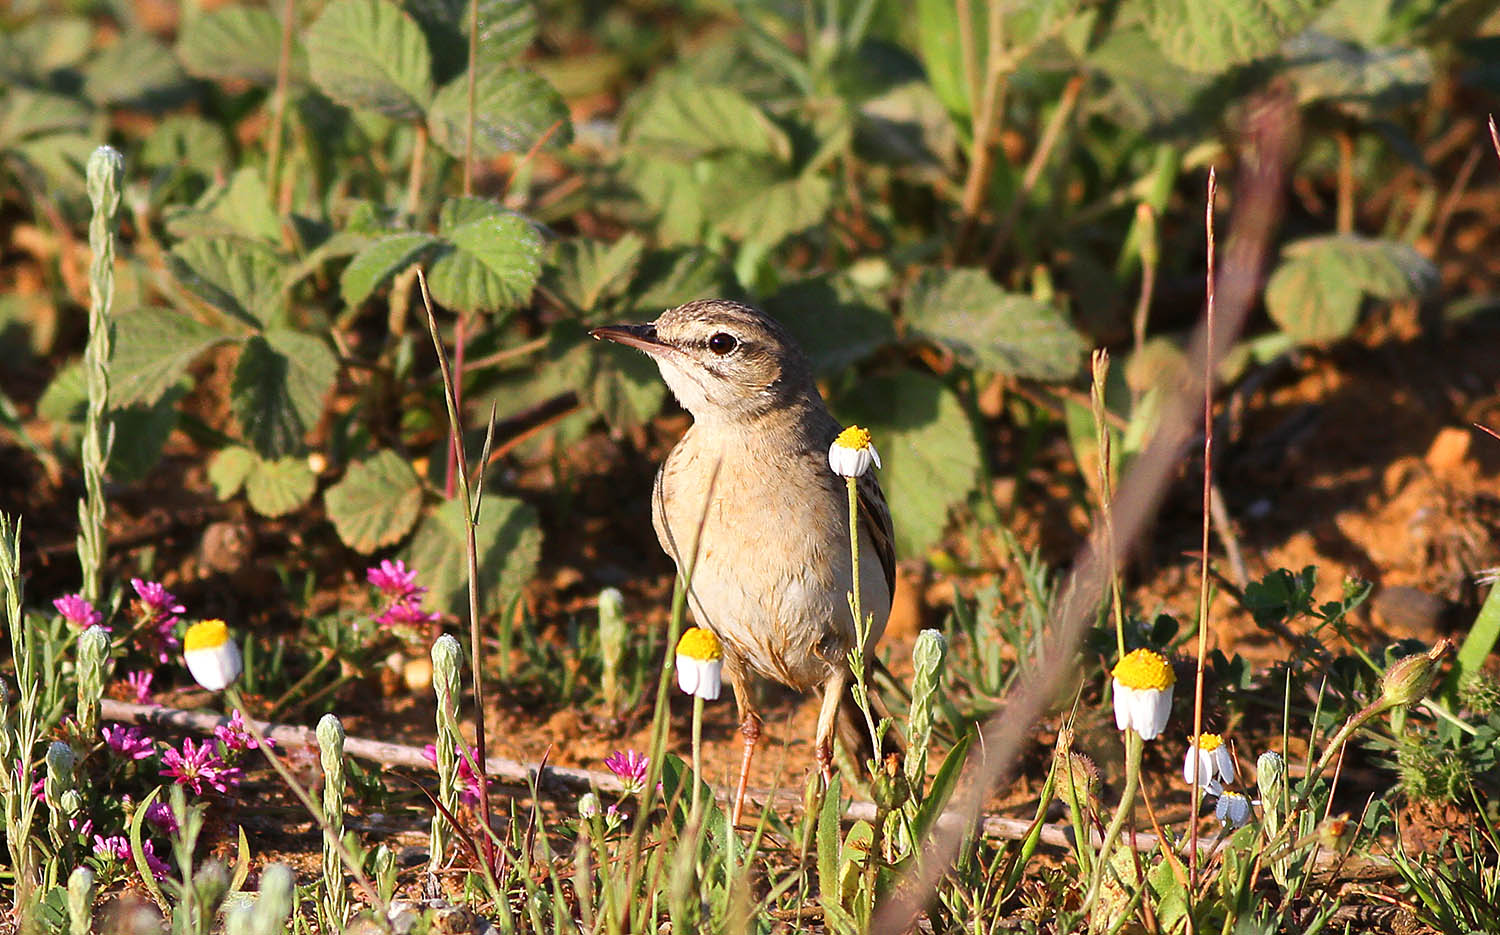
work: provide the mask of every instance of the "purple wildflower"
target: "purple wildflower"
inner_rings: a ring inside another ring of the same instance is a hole
[[[174,834],[178,829],[178,822],[170,807],[164,802],[156,801],[146,808],[145,819],[167,834]]]
[[[80,823],[76,818],[69,818],[69,827],[80,835],[79,836],[86,839],[92,835],[93,827],[92,819],[86,819]]]
[[[377,623],[384,627],[401,626],[426,625],[438,622],[442,618],[439,613],[422,611],[419,595],[412,595],[391,603],[383,612],[374,618]]]
[[[377,566],[373,566],[367,569],[367,580],[389,599],[395,601],[424,593],[427,589],[416,584],[416,571],[405,567],[403,560],[384,560]]]
[[[650,757],[634,750],[616,751],[604,761],[604,765],[622,781],[627,794],[637,794],[644,790],[650,763]]]
[[[238,786],[242,772],[238,767],[231,767],[224,763],[215,746],[208,743],[197,744],[190,738],[184,738],[181,752],[170,748],[162,754],[162,775],[170,777],[178,784],[191,789],[195,794],[202,795],[205,787],[223,794],[227,793],[230,786]]]
[[[150,671],[143,670],[127,674],[126,683],[133,689],[138,704],[151,704],[151,686],[154,676]]]
[[[156,630],[157,650],[158,661],[162,663],[169,661],[181,644],[174,631],[180,621],[179,614],[185,612],[185,607],[177,602],[177,598],[157,582],[148,582],[138,578],[132,578],[131,583],[138,596],[137,605],[145,622]]]
[[[171,872],[170,866],[155,855],[153,842],[145,839],[142,843],[142,854],[149,869],[155,879],[160,880],[165,879]]]
[[[258,749],[259,743],[245,726],[242,712],[237,709],[232,713],[229,723],[215,726],[214,734],[224,745],[226,751],[233,752]],[[266,743],[270,746],[275,747],[274,741],[267,737]]]
[[[96,834],[93,836],[94,846],[94,852],[99,855],[123,862],[131,859],[130,845],[128,839],[120,835],[106,837]]]
[[[95,609],[92,604],[78,593],[74,593],[53,600],[53,606],[66,622],[77,628],[84,629],[102,625],[103,613]],[[105,627],[106,633],[111,628]]]
[[[124,759],[137,760],[151,756],[154,752],[154,743],[138,728],[115,724],[102,727],[101,732],[108,746],[112,752]]]
[[[477,758],[477,751],[471,747],[459,749],[458,766],[458,774],[455,781],[455,786],[463,803],[470,806],[478,806],[480,799],[479,789],[481,785],[474,764]],[[437,762],[436,747],[432,744],[426,744],[423,751],[424,758],[435,766]]]

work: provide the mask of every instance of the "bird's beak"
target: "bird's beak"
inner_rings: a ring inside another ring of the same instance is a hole
[[[611,341],[637,349],[652,355],[658,355],[672,349],[670,345],[664,343],[658,339],[655,326],[651,324],[629,324],[598,327],[590,330],[589,335],[596,339]]]

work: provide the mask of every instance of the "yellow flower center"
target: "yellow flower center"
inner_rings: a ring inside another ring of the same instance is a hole
[[[711,661],[721,658],[722,653],[719,641],[711,631],[698,627],[692,627],[684,632],[677,646],[677,654],[687,656],[698,661]]]
[[[227,625],[220,619],[211,619],[199,622],[189,627],[184,636],[184,650],[188,652],[205,649],[215,649],[225,644],[229,636]]]
[[[835,444],[841,447],[857,451],[869,448],[872,443],[871,432],[856,425],[844,429],[835,440]]]
[[[1210,752],[1215,750],[1223,745],[1223,740],[1222,736],[1218,734],[1205,732],[1199,735],[1196,745],[1201,751]]]
[[[1175,674],[1171,666],[1163,655],[1152,650],[1143,648],[1134,650],[1124,656],[1116,665],[1112,671],[1113,677],[1129,688],[1136,690],[1165,690],[1175,684]]]

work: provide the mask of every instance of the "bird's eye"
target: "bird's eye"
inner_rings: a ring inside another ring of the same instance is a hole
[[[719,332],[711,336],[707,343],[709,350],[720,356],[730,353],[739,343],[735,337],[725,332]]]

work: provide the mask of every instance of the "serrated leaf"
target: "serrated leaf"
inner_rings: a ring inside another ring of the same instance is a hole
[[[492,612],[501,609],[533,577],[540,552],[541,534],[534,508],[521,501],[488,493],[484,498],[476,537],[482,610]],[[456,498],[440,505],[421,522],[406,557],[410,565],[420,571],[431,589],[424,600],[424,607],[462,617],[467,604],[466,517],[462,501]]]
[[[653,318],[663,310],[700,298],[717,296],[733,297],[739,290],[732,270],[718,254],[698,247],[681,247],[648,251],[642,259],[628,298],[629,306]]]
[[[592,311],[605,300],[618,297],[627,289],[643,255],[644,239],[633,233],[628,233],[612,243],[586,238],[575,238],[559,244],[547,274],[550,292],[569,304],[575,312],[586,313]]]
[[[285,457],[273,460],[261,458],[252,454],[253,466],[245,480],[245,492],[250,505],[258,514],[273,518],[288,514],[308,503],[316,490],[316,476],[303,457]]]
[[[1057,310],[1025,295],[1004,292],[980,269],[924,269],[909,290],[902,313],[911,333],[948,349],[967,365],[990,372],[1046,380],[1064,380],[1076,374],[1085,344]]]
[[[955,393],[934,377],[908,370],[864,380],[836,401],[835,412],[845,424],[856,423],[869,428],[885,467],[876,472],[894,518],[896,548],[902,557],[917,556],[943,534],[951,507],[963,501],[973,490],[979,477],[981,454],[973,425]]]
[[[791,146],[788,137],[745,95],[729,87],[705,86],[681,76],[660,79],[645,95],[642,103],[630,113],[622,133],[629,147],[655,157],[678,162],[690,162],[706,156],[727,152],[738,152],[771,157],[783,162],[790,160]]]
[[[1285,331],[1300,342],[1325,342],[1345,337],[1356,325],[1362,302],[1367,296],[1387,301],[1417,298],[1436,288],[1439,274],[1433,263],[1405,244],[1350,235],[1337,235],[1299,240],[1283,248],[1282,260],[1266,284],[1265,299],[1268,315]]]
[[[1147,27],[1160,49],[1169,60],[1193,71],[1216,74],[1275,53],[1285,40],[1306,28],[1321,9],[1329,5],[1332,0],[1139,0]]]
[[[350,465],[344,477],[325,493],[328,514],[341,540],[348,546],[364,554],[369,554],[384,546],[392,545],[404,537],[416,523],[422,502],[423,490],[419,478],[406,460],[390,450],[383,450],[370,458]]]
[[[182,285],[212,306],[249,326],[261,328],[280,316],[285,300],[281,287],[284,270],[282,261],[269,246],[257,242],[234,239],[216,238],[181,241],[173,249],[168,261],[173,273]]]
[[[470,13],[469,0],[406,0],[404,5],[420,23],[427,38],[440,82],[446,82],[464,71],[468,64]],[[536,10],[530,0],[478,0],[478,60],[481,66],[501,65],[514,62],[530,45],[537,32]]]
[[[188,393],[184,381],[180,379],[167,388],[166,392],[154,401],[113,409],[110,416],[115,434],[109,461],[109,473],[112,480],[123,483],[143,479],[159,462],[163,448],[178,422],[177,402]]]
[[[213,486],[220,501],[227,501],[239,492],[258,460],[254,452],[246,447],[235,445],[220,450],[213,455],[208,464],[207,471],[208,479]]]
[[[120,315],[115,320],[115,331],[110,371],[110,394],[112,406],[153,405],[183,376],[194,359],[205,350],[230,336],[178,311],[154,307],[142,307]]]
[[[8,35],[0,36],[0,73],[19,81],[34,81],[55,71],[74,68],[82,63],[95,46],[93,25],[83,16],[48,14],[36,18]]]
[[[185,18],[176,46],[177,56],[189,73],[203,77],[222,80],[241,80],[267,87],[275,85],[279,65],[282,27],[276,16],[267,8],[229,5]],[[288,77],[297,82],[305,80],[307,66],[305,53],[294,32]]]
[[[124,106],[159,107],[171,104],[186,86],[185,78],[170,50],[150,34],[139,32],[124,35],[94,58],[85,69],[84,95],[95,103]]]
[[[765,301],[765,310],[784,324],[796,339],[819,373],[833,373],[863,359],[882,347],[895,342],[896,336],[890,312],[876,304],[877,297],[864,295],[844,276],[826,276],[807,279],[787,284]]]
[[[332,388],[338,371],[337,361],[322,340],[310,335],[288,330],[273,330],[247,339],[236,366],[231,386],[231,404],[245,438],[262,457],[275,458],[297,452],[305,435],[321,417],[324,399]]]
[[[820,174],[804,173],[794,178],[781,180],[758,190],[751,190],[750,196],[723,213],[717,225],[718,229],[733,238],[772,247],[790,236],[822,223],[831,207],[833,196],[833,180]]]
[[[448,236],[460,228],[472,222],[483,219],[504,217],[513,214],[499,203],[490,199],[473,196],[458,196],[445,201],[439,211],[438,233],[443,236]]]
[[[264,242],[272,248],[281,240],[281,222],[274,211],[271,193],[258,168],[247,166],[235,170],[226,184],[216,185],[208,191],[190,208],[182,209],[168,216],[167,225],[169,233],[180,239],[241,237]]]
[[[540,272],[541,237],[528,221],[516,215],[506,214],[479,218],[445,232],[447,246],[433,263],[428,275],[428,282],[434,299],[448,308],[469,313],[490,310],[510,310],[524,305],[529,301]]]
[[[1283,72],[1296,88],[1298,102],[1329,101],[1356,115],[1366,115],[1377,109],[1384,111],[1420,97],[1432,82],[1434,70],[1430,52],[1423,48],[1365,48],[1315,30],[1308,30],[1286,42],[1281,52],[1284,61]]]
[[[603,417],[612,428],[621,429],[639,425],[659,411],[667,392],[655,364],[648,356],[629,348],[589,339],[583,325],[574,320],[563,320],[554,325],[549,346],[556,366],[564,376],[564,382],[575,390],[583,403]]]
[[[230,154],[228,142],[223,130],[213,123],[199,116],[188,114],[177,114],[166,117],[158,124],[145,140],[139,156],[142,165],[152,168],[176,168],[211,177],[227,169],[230,164]]]
[[[388,0],[334,0],[305,33],[310,75],[322,91],[336,101],[350,107],[369,109],[399,121],[421,119],[432,97],[432,62],[426,40],[415,19]]]
[[[534,73],[511,67],[492,65],[477,71],[475,83],[474,157],[488,159],[509,152],[527,152],[545,136],[547,147],[564,147],[573,139],[568,109],[560,94],[544,79]],[[432,141],[456,158],[463,159],[467,129],[468,83],[467,74],[461,74],[438,91],[429,110],[428,119]]]
[[[88,399],[82,360],[75,360],[60,368],[54,375],[37,403],[37,414],[49,422],[64,426],[74,423],[80,424],[84,421]]]
[[[6,91],[3,102],[0,106],[0,145],[9,145],[31,137],[62,132],[84,132],[88,130],[94,111],[84,102],[72,97],[21,87],[12,87]]]
[[[440,242],[434,237],[419,232],[383,237],[363,248],[345,268],[340,277],[340,289],[344,302],[351,306],[361,304],[375,290],[413,263],[419,262]]]

